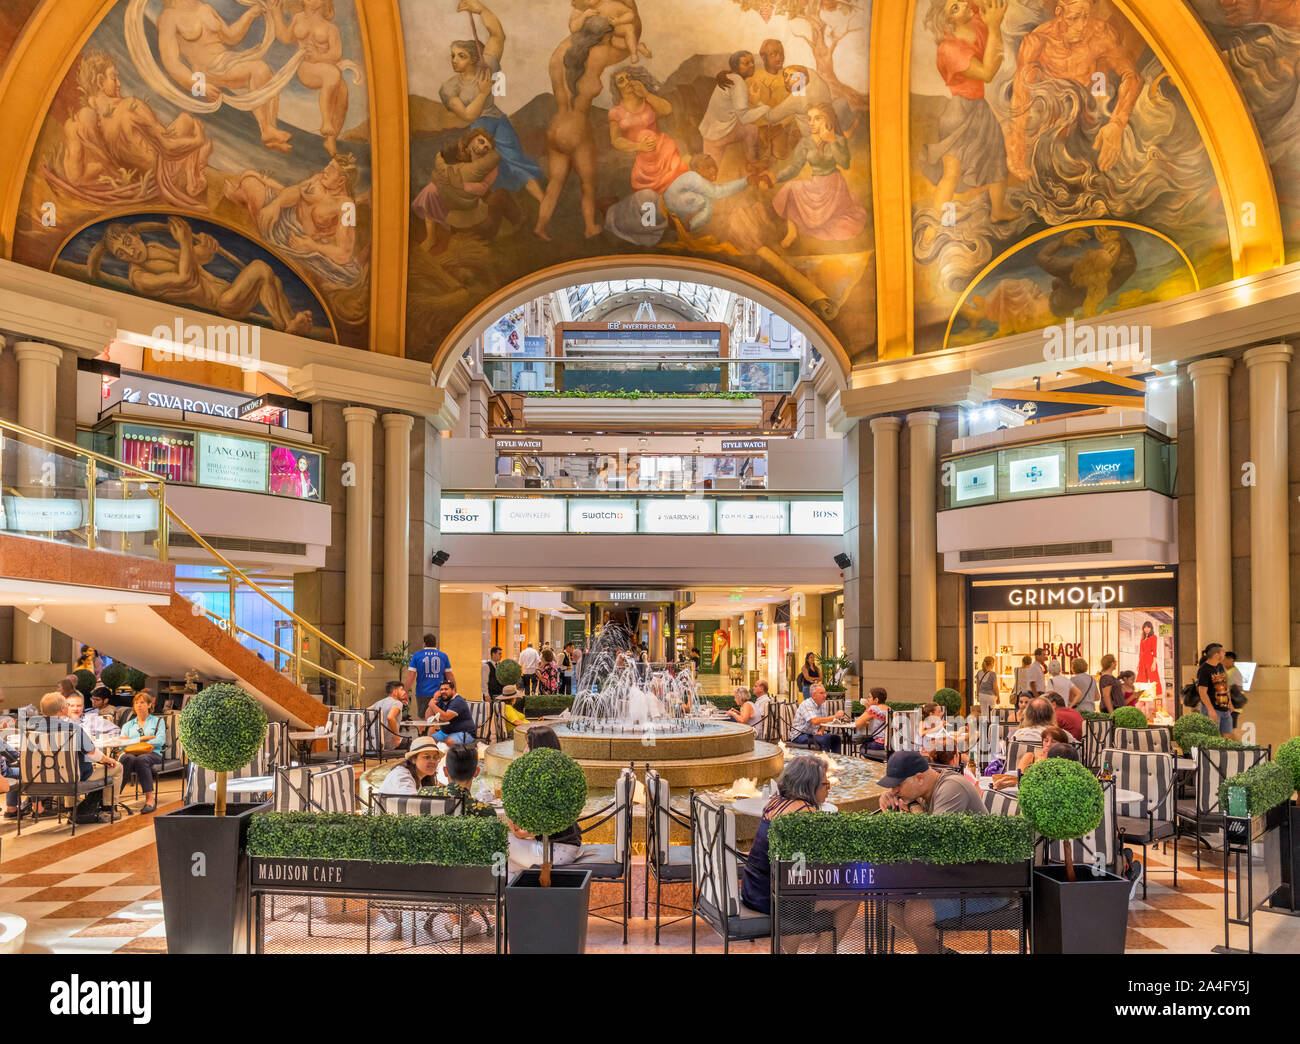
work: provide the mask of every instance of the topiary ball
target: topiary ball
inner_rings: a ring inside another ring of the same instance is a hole
[[[1149,723],[1145,715],[1138,707],[1127,707],[1116,708],[1111,717],[1115,728],[1131,728],[1144,729],[1148,727]]]
[[[76,689],[82,696],[88,698],[96,683],[96,679],[93,671],[85,669],[79,669],[74,672],[76,680]]]
[[[190,760],[205,769],[216,772],[229,772],[249,764],[260,749],[266,735],[268,723],[266,713],[256,699],[237,685],[217,682],[189,698],[180,715],[177,727],[178,738]]]
[[[1072,840],[1085,836],[1101,823],[1104,810],[1102,785],[1082,763],[1065,758],[1048,758],[1031,765],[1022,775],[1017,794],[1020,811],[1040,835],[1052,840]]]
[[[115,692],[120,687],[126,684],[129,674],[129,668],[118,660],[104,668],[101,674],[101,682],[111,690]]]
[[[934,696],[934,701],[944,708],[947,716],[955,716],[961,714],[963,702],[961,695],[957,690],[947,687],[937,690]]]
[[[1218,725],[1207,716],[1199,713],[1183,713],[1175,722],[1172,728],[1172,740],[1182,751],[1186,752],[1201,745],[1200,741],[1206,738],[1219,736]]]
[[[495,664],[495,672],[497,679],[502,686],[517,685],[522,677],[522,669],[519,663],[512,659],[504,659]]]
[[[501,793],[505,813],[516,826],[534,835],[552,836],[573,825],[581,813],[587,798],[587,783],[581,767],[572,757],[551,748],[538,748],[514,760],[508,768],[502,780]]]
[[[1295,789],[1300,790],[1300,737],[1293,737],[1279,747],[1274,760],[1289,769]]]
[[[138,692],[146,687],[147,681],[147,676],[144,672],[134,668],[128,668],[126,684],[130,685],[133,691]]]

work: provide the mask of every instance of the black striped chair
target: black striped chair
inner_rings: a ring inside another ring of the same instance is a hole
[[[476,740],[487,742],[493,742],[490,735],[492,719],[492,703],[488,700],[466,700],[474,723]]]
[[[69,813],[73,837],[77,826],[76,806],[86,795],[109,790],[108,769],[97,763],[88,779],[81,780],[80,762],[74,739],[81,730],[49,731],[44,718],[26,721],[27,728],[21,734],[20,749],[19,807],[24,796],[39,800],[46,798],[70,799],[72,803]],[[22,814],[17,818],[17,835],[21,834]],[[63,809],[60,803],[57,822],[62,823]],[[110,821],[115,821],[115,809],[110,805]],[[39,818],[33,803],[33,821]]]
[[[771,743],[788,742],[791,738],[794,717],[795,705],[792,701],[777,698],[770,700],[766,721],[766,740]]]
[[[712,795],[691,793],[692,845],[692,890],[693,900],[691,944],[692,953],[696,952],[697,920],[702,918],[722,938],[725,955],[732,940],[751,940],[770,937],[772,928],[770,915],[749,909],[740,902],[739,891],[740,861],[743,855],[736,846],[735,814],[733,809],[720,806]]]
[[[460,815],[461,803],[453,798],[412,795],[387,795],[371,792],[371,811],[375,814],[402,815]]]
[[[200,767],[193,762],[189,762],[183,799],[186,804],[203,804],[212,802],[215,798],[215,792],[211,788],[211,784],[216,783],[217,773]],[[227,799],[228,804],[261,804],[271,800],[272,791],[244,792],[229,793]],[[263,776],[267,774],[259,771],[256,763],[251,763],[226,774],[228,783],[237,780]]]
[[[671,793],[669,785],[658,772],[647,765],[645,770],[646,870],[643,917],[648,918],[650,898],[650,880],[653,875],[655,883],[655,944],[660,944],[661,910],[666,905],[669,910],[685,915],[668,922],[669,926],[690,915],[690,909],[662,903],[662,882],[685,882],[691,879],[691,850],[689,845],[672,845],[670,838],[671,827],[675,823],[690,833],[691,826],[689,818],[673,811],[671,807]]]
[[[1219,793],[1220,784],[1226,779],[1239,774],[1271,757],[1271,747],[1248,747],[1240,749],[1209,749],[1197,747],[1198,755],[1194,800],[1176,800],[1176,813],[1180,835],[1190,833],[1196,837],[1196,866],[1200,869],[1201,847],[1206,829],[1226,830],[1225,810],[1220,806]]]
[[[889,752],[912,750],[920,750],[920,729],[922,721],[921,708],[905,711],[891,711],[888,729],[887,744]]]
[[[365,731],[366,727],[366,711],[359,709],[335,710],[329,712],[327,722],[328,748],[311,756],[311,761],[328,763],[365,761],[366,753]]]
[[[1126,807],[1127,814],[1118,816],[1118,828],[1123,844],[1140,844],[1143,851],[1142,859],[1144,868],[1148,866],[1147,845],[1174,838],[1173,873],[1173,887],[1177,889],[1178,869],[1177,860],[1174,757],[1169,753],[1108,749],[1103,754],[1110,764],[1117,788],[1138,792],[1144,796],[1139,810],[1130,805]],[[1147,873],[1143,875],[1143,899],[1147,894]]]
[[[399,732],[395,738],[391,735],[385,736],[385,732],[392,733],[379,710],[373,707],[365,710],[366,760],[373,759],[380,761],[405,758],[407,751],[403,748],[398,748],[392,744],[400,741],[404,738]]]
[[[254,762],[263,775],[273,775],[277,769],[290,764],[288,735],[289,729],[289,721],[269,721],[266,735],[258,755]]]
[[[1020,814],[1017,796],[1013,793],[989,789],[981,791],[981,797],[986,808],[991,815],[1016,816]]]
[[[1071,841],[1073,860],[1076,866],[1088,865],[1099,866],[1114,873],[1118,855],[1118,837],[1115,801],[1115,786],[1113,781],[1101,781],[1103,789],[1103,818],[1095,830],[1082,838]],[[1065,851],[1064,846],[1067,842],[1056,841],[1049,844],[1047,850],[1048,856],[1057,862],[1064,862]]]
[[[1125,728],[1117,727],[1112,729],[1109,745],[1112,749],[1140,752],[1172,753],[1173,747],[1171,727],[1153,726],[1145,728]]]
[[[1011,740],[1007,745],[1005,763],[1003,771],[1007,773],[1016,773],[1021,757],[1028,753],[1038,754],[1042,751],[1043,745],[1041,741],[1020,740]]]
[[[1116,746],[1110,741],[1113,724],[1110,719],[1084,719],[1083,751],[1084,763],[1095,775],[1102,771],[1102,751],[1108,747]]]

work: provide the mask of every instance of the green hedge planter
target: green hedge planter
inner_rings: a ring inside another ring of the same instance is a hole
[[[1218,724],[1206,716],[1196,712],[1183,714],[1177,718],[1172,728],[1172,739],[1179,749],[1185,752],[1201,745],[1206,738],[1219,739]]]
[[[500,819],[474,816],[358,815],[348,813],[260,812],[252,817],[247,841],[249,855],[267,858],[297,858],[335,860],[359,860],[376,863],[426,864],[441,866],[496,866],[508,845],[507,829]]]
[[[1128,728],[1143,729],[1149,726],[1148,720],[1143,712],[1136,707],[1122,707],[1115,710],[1111,716],[1115,728]]]
[[[1112,720],[1112,715],[1109,713],[1086,711],[1079,712],[1084,721],[1106,721],[1108,722]]]
[[[1242,788],[1246,795],[1245,815],[1253,817],[1262,814],[1279,805],[1289,802],[1295,789],[1290,769],[1286,766],[1275,762],[1262,762],[1241,773],[1220,782],[1219,792],[1220,808],[1230,809],[1230,789]]]
[[[573,695],[549,694],[533,694],[526,696],[525,711],[528,717],[535,718],[557,715],[572,707],[574,699]]]
[[[1263,750],[1262,746],[1245,744],[1230,737],[1224,737],[1216,735],[1198,739],[1196,746],[1201,749],[1208,750]]]
[[[886,705],[890,711],[899,712],[905,712],[918,709],[924,704],[916,702],[891,701],[886,701]]]
[[[900,813],[828,813],[812,812],[778,817],[771,822],[769,839],[772,861],[792,861],[801,857],[806,863],[823,864],[862,862],[874,864],[911,863],[946,865],[969,863],[1013,863],[1028,860],[1033,854],[1033,831],[1023,817],[985,816],[965,814],[911,815]]]
[[[1300,737],[1295,737],[1288,740],[1279,747],[1275,757],[1276,763],[1287,767],[1292,777],[1293,790],[1300,790]]]

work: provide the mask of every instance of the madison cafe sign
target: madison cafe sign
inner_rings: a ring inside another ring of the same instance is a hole
[[[1025,581],[972,584],[970,608],[974,611],[1075,608],[1083,609],[1138,608],[1172,607],[1176,605],[1176,579],[1171,576],[1119,578],[1083,578],[1076,580]]]

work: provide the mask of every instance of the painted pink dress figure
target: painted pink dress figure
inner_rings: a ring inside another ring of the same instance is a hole
[[[690,171],[672,138],[658,130],[658,116],[671,114],[671,104],[656,94],[658,86],[642,69],[622,69],[615,75],[613,89],[617,102],[609,112],[611,142],[618,151],[633,152],[635,156],[631,177],[632,191],[650,190],[661,195],[675,180]]]
[[[1157,638],[1153,624],[1149,620],[1143,622],[1139,651],[1139,658],[1136,681],[1141,682],[1154,682],[1157,687],[1157,693],[1163,694],[1163,689],[1160,684],[1160,678],[1158,660],[1159,639]]]

